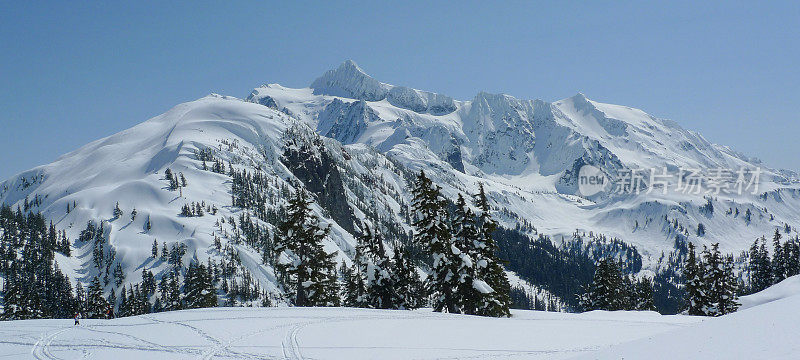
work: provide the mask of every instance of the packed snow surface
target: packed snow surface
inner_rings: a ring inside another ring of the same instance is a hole
[[[446,358],[561,359],[592,352],[616,344],[691,326],[699,322],[699,318],[684,316],[663,316],[650,312],[596,312],[573,314],[530,311],[515,311],[512,318],[502,319],[435,313],[427,309],[416,311],[403,311],[336,308],[219,308],[170,312],[110,320],[83,320],[80,326],[72,326],[72,320],[38,320],[5,322],[0,330],[0,353],[15,358],[62,359],[86,358],[93,359],[254,359],[435,359]]]
[[[800,275],[794,275],[757,293],[750,295],[741,297],[739,301],[741,305],[740,309],[745,309],[790,297],[795,295],[800,294]]]
[[[580,358],[584,359],[796,359],[800,358],[800,344],[797,340],[797,335],[800,331],[800,314],[797,310],[800,305],[800,296],[796,295],[770,302],[718,318],[712,319],[679,331],[674,331],[647,337],[639,340],[607,348],[595,353]]]
[[[800,296],[793,295],[718,318],[706,318],[681,315],[664,316],[651,312],[611,312],[599,311],[577,314],[514,310],[511,318],[491,318],[435,313],[427,309],[404,311],[337,308],[220,308],[179,311],[110,320],[83,320],[80,326],[72,326],[72,320],[31,320],[4,322],[0,330],[0,353],[7,358],[66,359],[82,358],[97,359],[299,359],[568,359],[796,359],[800,353],[800,345],[795,338],[800,331]]]

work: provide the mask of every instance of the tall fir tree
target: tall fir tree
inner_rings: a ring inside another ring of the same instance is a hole
[[[491,208],[483,184],[479,183],[478,193],[473,196],[474,205],[478,210],[477,218],[478,236],[476,247],[478,251],[477,276],[487,282],[494,292],[483,295],[482,303],[477,306],[477,311],[479,315],[499,317],[510,316],[510,285],[501,260],[497,257],[498,247],[493,238],[493,234],[498,225],[491,215]]]
[[[732,255],[727,255],[723,261],[723,271],[722,278],[718,284],[719,289],[717,291],[717,315],[725,315],[736,311],[741,304],[738,301],[738,283],[734,271],[734,261]]]
[[[453,243],[448,220],[447,203],[442,197],[439,188],[421,171],[413,184],[412,192],[413,196],[413,207],[415,218],[414,225],[415,229],[414,240],[417,246],[426,251],[431,260],[431,273],[427,279],[428,291],[432,296],[434,311],[456,313],[460,312],[457,295],[458,279],[457,275],[460,259],[456,253],[457,249]]]
[[[109,303],[103,295],[103,290],[99,278],[95,275],[87,291],[87,298],[86,317],[91,318],[105,318],[109,307]]]
[[[363,224],[363,233],[358,240],[358,246],[357,253],[361,256],[357,262],[360,267],[360,272],[364,275],[366,283],[366,302],[370,308],[387,309],[394,309],[398,308],[399,299],[395,289],[394,279],[391,274],[392,266],[389,258],[386,254],[382,240],[367,224]]]
[[[685,283],[684,289],[687,312],[690,315],[702,316],[707,315],[707,310],[710,306],[710,301],[704,281],[704,268],[697,258],[694,244],[690,242],[688,245],[688,250],[686,262],[685,261],[683,275]]]
[[[719,250],[719,243],[714,243],[710,249],[704,247],[703,256],[703,260],[704,274],[703,281],[707,289],[710,301],[710,305],[705,312],[705,315],[712,316],[721,316],[735,311],[739,306],[736,295],[737,289],[737,285],[733,269],[733,259],[729,257],[723,257]]]
[[[645,311],[656,311],[653,294],[653,282],[650,278],[644,277],[636,282],[634,285],[634,295],[631,297],[635,300],[633,304],[632,310]]]
[[[276,268],[282,285],[290,297],[290,302],[296,306],[335,306],[339,302],[336,266],[334,259],[335,254],[329,254],[325,252],[322,242],[329,234],[330,226],[323,227],[319,223],[319,219],[311,213],[311,202],[303,189],[298,189],[292,197],[284,211],[286,215],[285,220],[280,223],[277,229],[274,253],[277,257],[276,262]]]
[[[772,266],[772,279],[771,283],[774,284],[784,280],[787,276],[788,258],[784,247],[781,243],[782,234],[780,232],[778,228],[776,228],[773,237],[773,255],[771,264]]]
[[[216,307],[218,304],[216,293],[216,288],[214,287],[212,277],[205,265],[193,262],[189,265],[184,282],[184,298],[185,308],[201,308]]]
[[[354,307],[363,308],[368,306],[366,295],[367,292],[364,277],[361,272],[360,268],[356,263],[349,267],[343,262],[340,268],[340,274],[343,280],[341,288],[342,291],[343,305],[349,307]]]
[[[626,308],[626,293],[624,289],[623,278],[620,268],[615,259],[611,258],[607,258],[600,261],[597,266],[592,282],[586,287],[584,292],[579,298],[580,305],[585,311],[596,310],[621,310]]]
[[[463,196],[459,193],[455,206],[451,223],[454,231],[452,252],[457,256],[457,300],[460,311],[466,314],[473,315],[477,313],[477,308],[484,305],[484,297],[489,295],[493,290],[487,283],[477,276],[478,244],[479,238],[475,223],[475,215],[467,205]],[[482,259],[484,263],[487,261]]]
[[[392,274],[396,292],[399,300],[398,304],[398,308],[403,309],[415,309],[424,306],[425,292],[424,285],[416,268],[410,260],[408,247],[400,243],[394,244],[394,252],[392,260],[393,269]]]

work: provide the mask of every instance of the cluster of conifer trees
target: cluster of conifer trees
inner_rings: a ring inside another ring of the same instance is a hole
[[[182,206],[180,215],[186,217],[201,217],[207,213],[215,216],[218,210],[216,206],[206,205],[204,201],[200,202],[193,202],[186,204]]]
[[[63,232],[59,233],[52,224],[48,227],[41,213],[23,213],[19,207],[15,210],[3,204],[0,208],[0,273],[3,279],[3,319],[22,319],[72,316],[72,311],[77,305],[69,279],[60,271],[54,259],[56,252],[69,256],[69,241]]]
[[[655,310],[653,295],[653,284],[650,278],[644,277],[636,279],[629,275],[624,275],[621,264],[612,258],[607,258],[600,261],[597,265],[593,280],[578,297],[581,308],[586,311],[595,310]]]
[[[187,181],[185,177],[182,172],[178,173],[179,174],[174,174],[171,169],[167,168],[165,171],[165,178],[168,182],[168,188],[173,191],[178,190],[183,187],[187,187]]]
[[[781,240],[783,236],[780,231],[776,228],[773,238],[773,245],[772,258],[768,252],[765,237],[755,240],[751,246],[748,255],[749,261],[747,269],[748,273],[748,285],[747,292],[752,293],[760,291],[791,276],[796,275],[800,272],[800,238],[788,239],[782,245]],[[787,225],[784,230],[788,233],[790,229]]]
[[[415,232],[413,241],[430,257],[430,274],[427,279],[426,287],[431,297],[434,310],[496,317],[509,316],[510,287],[502,265],[496,254],[498,249],[491,235],[497,225],[490,215],[490,206],[482,184],[473,200],[477,214],[469,207],[461,193],[453,208],[441,194],[441,188],[422,172],[416,178],[412,188]]]
[[[279,225],[273,241],[276,270],[289,302],[297,306],[337,306],[343,301],[346,306],[392,309],[410,309],[426,305],[428,299],[434,310],[488,316],[509,316],[510,287],[500,260],[496,256],[497,248],[491,236],[496,224],[489,214],[490,206],[482,185],[474,198],[474,207],[478,209],[477,215],[460,194],[454,206],[447,202],[440,190],[423,172],[417,178],[413,185],[415,222],[415,245],[424,250],[429,258],[430,273],[426,282],[422,282],[415,266],[409,258],[407,246],[396,241],[391,257],[384,247],[384,242],[379,233],[363,223],[352,266],[343,265],[337,275],[334,254],[328,254],[323,248],[322,240],[328,235],[331,226],[321,226],[318,219],[311,213],[310,200],[303,189],[297,190],[284,210],[286,217]],[[343,286],[339,289],[338,275],[342,277]]]
[[[393,255],[390,259],[380,235],[372,232],[368,225],[364,224],[364,234],[359,237],[353,264],[349,267],[343,263],[340,269],[343,281],[342,291],[343,305],[353,307],[388,309],[414,309],[425,305],[425,289],[416,268],[409,259],[407,246],[395,241]]]
[[[688,243],[688,253],[683,272],[685,282],[684,286],[686,306],[686,310],[689,315],[714,316],[721,316],[735,311],[739,308],[738,298],[739,284],[734,272],[734,261],[731,255],[724,256],[719,252],[718,243],[712,244],[710,249],[704,246],[699,259],[696,254],[694,244]]]

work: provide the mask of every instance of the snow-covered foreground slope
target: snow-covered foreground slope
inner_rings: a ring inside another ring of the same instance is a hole
[[[429,310],[409,311],[393,311],[335,308],[219,308],[171,312],[111,320],[84,320],[81,326],[74,327],[70,320],[42,320],[5,322],[0,330],[0,354],[13,358],[64,359],[82,358],[95,359],[293,359],[542,359],[564,359],[591,352],[624,342],[691,326],[701,319],[684,316],[661,316],[651,312],[635,312],[567,314],[530,311],[515,311],[512,318],[500,319],[433,313]]]
[[[779,300],[797,295],[800,295],[800,275],[794,275],[757,293],[741,297],[739,301],[741,305],[740,309],[745,309],[760,305]]]
[[[650,312],[593,312],[574,314],[531,311],[513,311],[513,317],[500,319],[436,313],[429,310],[403,311],[338,308],[222,308],[179,311],[110,320],[83,320],[81,326],[72,326],[71,320],[28,320],[4,322],[0,330],[0,355],[12,359],[34,358],[39,359],[212,359],[572,359],[796,359],[800,354],[800,344],[795,339],[800,330],[800,296],[794,295],[718,318],[705,318],[680,315],[665,316]]]
[[[800,331],[800,296],[794,295],[757,306],[718,318],[710,319],[694,326],[679,330],[647,337],[643,339],[605,349],[599,352],[584,356],[583,359],[767,359],[800,359],[800,344],[797,340],[797,336]]]

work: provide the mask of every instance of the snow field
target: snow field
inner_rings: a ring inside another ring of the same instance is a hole
[[[109,320],[83,320],[80,326],[72,326],[72,320],[42,320],[6,322],[0,331],[0,353],[13,358],[60,359],[86,358],[93,359],[308,359],[490,359],[494,358],[523,359],[561,359],[591,352],[616,344],[691,326],[702,319],[685,316],[662,316],[649,312],[593,312],[582,314],[553,313],[532,311],[514,311],[512,318],[501,319],[434,313],[427,309],[415,311],[402,311],[337,308],[283,308],[221,308],[180,311]]]

